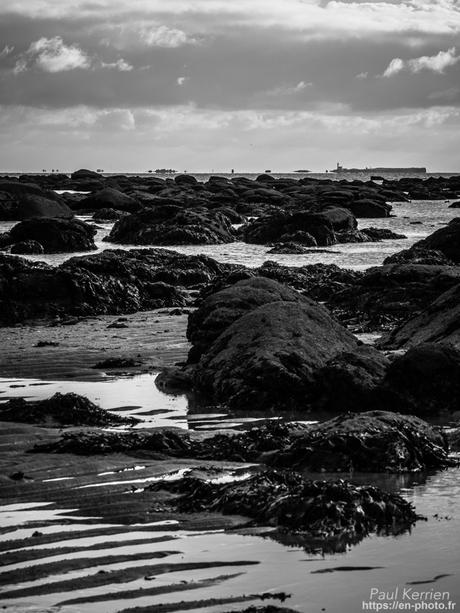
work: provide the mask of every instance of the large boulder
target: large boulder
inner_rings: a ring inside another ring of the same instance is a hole
[[[406,354],[395,359],[390,366],[384,379],[382,389],[379,393],[381,403],[401,412],[428,417],[435,417],[440,414],[458,411],[460,404],[460,349],[448,344],[440,343],[424,343],[408,350]]]
[[[124,217],[117,222],[107,238],[109,242],[145,245],[219,244],[233,242],[235,238],[230,219],[221,213],[210,212],[206,209],[184,209],[170,205],[144,209],[135,214]]]
[[[31,254],[39,255],[44,253],[44,249],[42,245],[38,242],[34,240],[29,240],[25,241],[21,241],[12,245],[10,249],[10,253],[16,254],[33,255]]]
[[[380,341],[380,346],[386,349],[398,349],[411,347],[426,342],[447,342],[460,349],[460,282],[441,295],[418,314],[404,322],[400,326],[393,330]]]
[[[52,253],[96,250],[96,246],[94,242],[95,229],[91,226],[79,220],[71,219],[72,220],[49,218],[39,218],[26,220],[19,223],[10,230],[11,243],[17,243],[25,241],[36,241],[42,246],[45,253]]]
[[[206,352],[219,335],[235,321],[242,316],[258,307],[268,303],[284,301],[291,302],[299,302],[303,300],[302,296],[297,292],[275,281],[261,277],[253,277],[249,279],[240,281],[209,296],[201,303],[198,309],[190,314],[188,323],[187,336],[192,345],[188,361],[194,362],[198,360],[204,351]]]
[[[382,218],[389,217],[392,209],[391,205],[384,202],[367,199],[363,198],[350,202],[345,205],[357,218]]]
[[[272,302],[259,307],[239,318],[222,333],[201,358],[195,372],[195,387],[212,401],[225,404],[234,409],[258,410],[302,408],[306,406],[312,387],[315,372],[330,359],[341,352],[353,350],[357,344],[356,338],[336,322],[323,307],[308,299],[297,302]]]
[[[134,212],[140,209],[140,205],[135,199],[124,193],[114,188],[107,187],[101,190],[96,191],[77,203],[72,207],[76,210],[89,210],[112,209],[119,211]]]
[[[299,231],[306,232],[314,238],[318,246],[328,246],[336,243],[334,228],[332,221],[325,215],[306,212],[290,213],[281,211],[276,213],[263,216],[248,223],[242,230],[244,241],[248,243],[264,244],[278,242],[282,236],[292,234]]]

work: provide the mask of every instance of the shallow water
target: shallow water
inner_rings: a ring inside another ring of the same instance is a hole
[[[390,229],[398,233],[406,235],[408,239],[382,241],[378,243],[343,244],[331,246],[326,254],[323,248],[313,249],[313,252],[302,255],[290,255],[268,254],[269,247],[262,245],[252,245],[240,242],[221,245],[177,246],[164,246],[166,248],[190,255],[205,254],[221,262],[238,264],[250,267],[257,267],[270,260],[289,266],[299,266],[318,263],[335,264],[345,268],[360,270],[382,264],[384,259],[396,252],[409,247],[415,242],[427,236],[459,215],[458,210],[449,208],[450,201],[417,201],[398,203],[393,203],[393,217],[381,219],[359,219],[359,228],[373,227]],[[98,229],[95,241],[99,252],[108,249],[138,249],[143,247],[131,245],[121,245],[104,242],[103,238],[109,234],[113,223],[97,223]],[[58,265],[73,256],[90,254],[95,252],[83,253],[22,256],[33,261],[44,261],[52,265]],[[8,231],[16,222],[0,222],[0,233]],[[79,218],[93,223],[93,219],[86,217]]]
[[[368,601],[372,587],[390,593],[399,586],[401,602],[404,587],[420,591],[434,590],[450,593],[442,601],[460,602],[458,536],[460,528],[460,469],[450,469],[425,479],[420,475],[414,478],[416,485],[407,484],[401,493],[415,504],[418,512],[427,517],[427,521],[419,521],[411,532],[395,537],[371,536],[344,554],[322,555],[308,554],[293,541],[289,547],[268,537],[217,532],[192,533],[183,531],[167,531],[165,535],[177,537],[175,541],[152,543],[147,539],[162,536],[161,531],[132,533],[111,548],[88,552],[81,550],[67,557],[94,557],[170,550],[181,551],[164,558],[170,565],[170,573],[157,575],[152,584],[141,578],[125,584],[111,584],[98,588],[23,598],[5,601],[9,605],[35,612],[63,601],[85,595],[114,594],[107,602],[62,607],[63,611],[84,611],[90,613],[111,613],[129,606],[153,606],[166,602],[195,601],[202,598],[238,596],[244,594],[285,591],[292,596],[284,604],[301,612],[320,611],[343,613],[358,613],[363,610],[362,601]],[[165,595],[116,600],[116,592],[209,578],[232,573],[244,573],[217,585]],[[139,562],[116,563],[68,572],[63,575],[53,574],[50,578],[19,584],[23,588],[115,569],[162,562],[156,559]],[[174,569],[176,564],[186,562],[231,562],[236,560],[259,562],[238,567],[218,567],[184,571]],[[68,540],[55,546],[87,546],[117,540],[111,536],[72,539],[70,535]],[[2,571],[64,559],[57,554],[47,558],[4,567]],[[206,611],[224,611],[242,609],[244,604],[207,608]],[[129,540],[145,537],[145,544],[130,545]],[[387,481],[387,488],[393,490],[396,482],[390,477]],[[380,476],[379,485],[385,485],[385,478]],[[357,567],[369,567],[368,570],[352,570]]]

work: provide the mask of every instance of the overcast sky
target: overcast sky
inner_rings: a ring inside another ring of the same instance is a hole
[[[309,169],[323,171],[339,162],[347,166],[384,165],[424,165],[433,171],[460,171],[460,2],[456,0],[355,1],[297,0],[0,0],[0,170],[21,171],[57,168],[64,171],[80,167],[103,168],[107,171],[143,171],[167,166],[190,171],[245,171]]]

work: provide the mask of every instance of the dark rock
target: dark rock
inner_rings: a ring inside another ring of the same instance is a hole
[[[347,545],[358,542],[371,532],[381,531],[395,532],[410,528],[417,518],[412,505],[397,494],[388,494],[373,486],[357,487],[343,481],[330,482],[305,480],[300,474],[290,471],[267,470],[237,482],[227,483],[218,483],[198,477],[187,476],[177,481],[161,481],[147,487],[146,491],[166,491],[177,495],[167,501],[179,512],[191,513],[202,512],[217,512],[247,517],[253,519],[253,525],[274,526],[300,533],[316,542],[316,548],[325,551],[345,551]],[[315,550],[312,541],[307,549]]]
[[[440,343],[424,343],[409,349],[405,355],[396,358],[389,367],[380,392],[381,403],[393,407],[398,411],[415,415],[430,417],[435,417],[441,413],[446,413],[458,411],[460,404],[460,349],[448,344]]]
[[[41,218],[22,221],[10,230],[10,234],[11,240],[15,243],[32,241],[36,241],[43,247],[44,253],[51,253],[96,250],[93,238],[95,233],[94,229],[84,222],[77,220],[71,220],[47,218]]]
[[[128,195],[116,189],[108,187],[91,194],[73,206],[74,210],[99,210],[114,209],[118,211],[123,211],[132,213],[140,209],[140,204],[134,199]]]
[[[80,169],[76,171],[74,171],[71,175],[71,179],[74,180],[101,179],[102,179],[103,175],[93,171],[86,169]]]
[[[17,182],[3,181],[0,180],[0,220],[21,220],[42,217],[69,218],[73,217],[72,210],[65,204],[64,199],[53,192],[43,190],[36,185]]]
[[[34,240],[26,240],[28,241],[23,241],[15,243],[11,246],[10,251],[13,254],[42,254],[45,252],[43,246],[38,242]]]
[[[121,417],[99,408],[85,397],[73,393],[63,394],[57,393],[49,399],[32,402],[28,402],[22,398],[14,399],[0,405],[0,420],[46,425],[102,426],[127,424],[132,425],[138,422],[138,419]]]
[[[396,233],[389,229],[381,228],[370,227],[362,229],[362,232],[369,237],[369,240],[376,242],[382,240],[398,240],[408,238],[405,235]]]
[[[201,358],[195,373],[195,385],[197,389],[215,402],[224,403],[233,409],[266,410],[272,408],[283,409],[303,407],[310,392],[315,371],[322,367],[329,359],[342,352],[356,348],[356,339],[336,322],[323,307],[306,298],[300,302],[272,302],[259,307],[239,318],[222,333]]]
[[[33,346],[38,348],[49,347],[54,347],[59,346],[59,342],[49,341],[39,341]]]
[[[404,322],[392,331],[379,342],[382,347],[388,349],[398,349],[411,347],[426,342],[440,342],[449,343],[460,349],[460,283],[441,295],[418,314]]]
[[[460,208],[460,201],[457,201],[450,204],[449,208]]]
[[[242,228],[242,231],[245,242],[260,244],[265,244],[279,241],[280,237],[286,234],[291,234],[298,231],[306,232],[311,235],[319,246],[326,246],[335,244],[336,240],[333,226],[330,220],[326,217],[319,214],[314,214],[309,212],[289,213],[279,211],[277,214],[266,215],[250,222]]]
[[[138,213],[124,217],[117,222],[106,240],[117,243],[125,243],[147,245],[209,244],[218,244],[232,242],[235,237],[230,221],[224,214],[210,212],[205,209],[192,209],[184,210],[174,206],[163,206],[150,209],[143,209]]]
[[[171,367],[162,370],[155,380],[155,385],[160,391],[171,394],[185,392],[191,390],[193,386],[193,369],[185,367]]]
[[[294,243],[302,245],[308,247],[316,247],[317,243],[315,239],[312,235],[307,232],[303,231],[297,231],[290,234],[283,234],[279,239],[279,243]]]
[[[174,179],[175,183],[178,185],[184,185],[189,186],[189,185],[193,186],[197,184],[197,180],[196,179],[193,175],[183,174],[178,174]]]
[[[333,358],[315,374],[315,389],[316,397],[314,403],[315,407],[333,411],[365,411],[373,408],[374,400],[374,391],[382,382],[390,362],[386,356],[372,347],[364,345],[351,352],[343,353]]]
[[[389,217],[392,207],[387,203],[363,198],[350,202],[345,205],[357,218],[382,218]]]
[[[303,300],[300,294],[277,282],[266,278],[258,277],[253,277],[249,279],[240,281],[207,297],[201,304],[198,309],[190,314],[187,329],[187,337],[192,345],[189,356],[189,361],[195,362],[206,352],[219,335],[240,317],[260,306],[273,302],[285,301],[294,302],[299,302]]]

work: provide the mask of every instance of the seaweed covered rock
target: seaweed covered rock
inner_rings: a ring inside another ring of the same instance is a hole
[[[42,245],[45,253],[54,253],[96,250],[96,246],[93,238],[96,232],[94,228],[82,221],[73,219],[72,220],[47,218],[37,218],[23,221],[13,227],[9,232],[12,243],[28,241],[35,241]]]
[[[26,241],[21,241],[16,243],[12,245],[10,249],[10,253],[15,254],[25,254],[29,255],[33,254],[37,254],[39,255],[44,253],[44,249],[42,245],[38,241],[32,240],[28,240]]]
[[[411,347],[423,343],[443,342],[451,344],[460,349],[460,283],[441,295],[418,314],[404,322],[380,340],[380,347],[387,349],[398,349]]]
[[[187,338],[193,344],[189,357],[189,361],[197,361],[204,351],[205,352],[221,333],[240,317],[254,309],[265,304],[282,301],[299,302],[303,300],[302,296],[297,292],[271,279],[260,277],[253,277],[249,279],[240,281],[209,296],[201,303],[198,309],[190,314],[187,329]]]
[[[161,249],[139,250],[108,250],[97,254],[71,258],[58,267],[54,267],[16,257],[0,255],[0,325],[13,325],[28,319],[58,317],[65,315],[119,314],[159,308],[184,306],[189,301],[184,289],[211,282],[228,268],[205,256],[189,256]]]
[[[172,457],[191,457],[191,443],[188,433],[163,429],[150,432],[137,430],[126,432],[110,432],[98,430],[92,431],[75,431],[65,432],[61,438],[57,441],[35,445],[32,451],[36,453],[70,453],[87,456],[114,453],[122,453],[155,458]]]
[[[258,410],[303,408],[310,393],[315,372],[333,357],[344,351],[355,349],[357,340],[336,321],[330,315],[322,306],[306,298],[297,302],[273,302],[263,305],[240,317],[225,329],[201,358],[195,371],[195,388],[213,402],[223,403],[234,409]]]
[[[39,401],[27,401],[22,398],[14,399],[0,405],[0,421],[10,421],[51,426],[86,426],[133,425],[139,421],[132,417],[127,418],[116,415],[102,409],[93,403],[88,398],[72,393],[63,394],[57,393],[50,398]]]
[[[223,214],[199,208],[189,209],[182,209],[176,206],[170,205],[143,209],[137,213],[123,217],[117,222],[106,240],[117,243],[126,243],[142,245],[167,245],[220,244],[235,241],[235,236],[230,219]]]
[[[411,348],[403,355],[396,358],[389,367],[380,393],[382,404],[386,404],[401,412],[428,417],[434,417],[443,413],[452,413],[459,410],[460,404],[460,348],[444,343],[424,343]]]
[[[308,254],[311,250],[300,244],[293,242],[280,242],[273,245],[273,247],[266,253],[273,254]]]
[[[358,414],[348,413],[314,426],[296,436],[292,444],[265,457],[265,462],[278,467],[301,468],[316,472],[344,472],[348,471],[369,472],[387,472],[391,473],[414,472],[444,468],[454,463],[448,458],[448,446],[447,439],[441,431],[416,417],[384,411],[372,411]]]
[[[315,380],[315,407],[331,411],[364,411],[372,409],[374,404],[374,392],[382,382],[391,361],[382,353],[370,346],[363,345],[352,352],[343,353],[329,360],[327,364],[316,373]]]
[[[144,490],[151,493],[164,491],[177,495],[169,500],[169,504],[178,511],[187,513],[202,512],[217,512],[251,518],[253,525],[272,526],[297,533],[320,543],[320,549],[331,551],[344,551],[347,545],[358,542],[371,533],[382,531],[394,533],[408,529],[417,519],[413,506],[397,494],[389,494],[373,486],[355,486],[344,481],[313,481],[304,479],[300,474],[290,471],[266,470],[243,480],[227,483],[190,476],[174,481],[163,480],[149,486]]]
[[[427,249],[420,247],[413,247],[396,253],[388,257],[384,260],[384,264],[398,264],[405,263],[448,266],[454,265],[454,262],[446,257],[441,251],[437,250]]]

